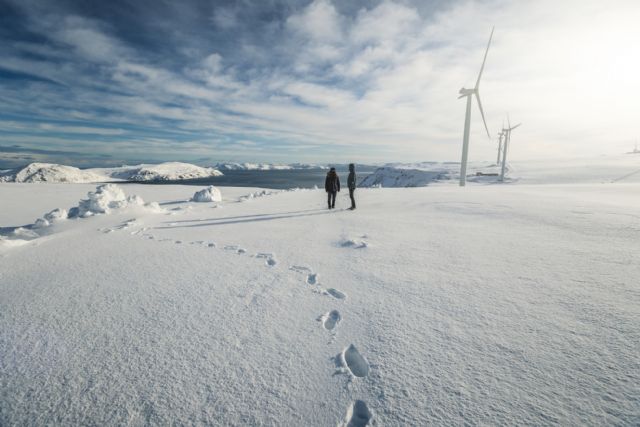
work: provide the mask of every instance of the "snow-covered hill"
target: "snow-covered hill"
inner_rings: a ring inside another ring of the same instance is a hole
[[[197,179],[218,176],[222,176],[221,172],[214,168],[208,168],[197,166],[192,164],[176,162],[161,163],[163,164],[152,165],[124,166],[120,168],[106,169],[113,178],[120,178],[129,181],[170,181],[190,179]]]
[[[109,179],[108,176],[90,169],[82,170],[74,167],[56,164],[42,163],[32,163],[21,169],[15,170],[5,171],[4,175],[0,176],[0,181],[9,182],[22,182],[26,183],[45,182],[72,183],[78,183],[101,182]]]
[[[186,163],[174,162],[168,162],[155,165],[147,164],[109,168],[79,169],[71,166],[43,163],[32,163],[21,169],[5,171],[0,176],[0,182],[14,182],[33,183],[37,182],[60,183],[82,183],[116,181],[171,181],[204,178],[223,175],[220,171],[213,168],[206,168]]]
[[[359,183],[360,187],[419,187],[428,185],[433,182],[445,179],[449,179],[449,171],[445,170],[436,170],[428,171],[415,169],[388,167],[383,167],[376,170],[365,178]]]
[[[219,163],[214,166],[216,169],[223,170],[286,170],[309,169],[328,169],[328,167],[323,165],[299,163],[287,164],[256,163]]]
[[[435,182],[457,180],[459,177],[460,164],[452,162],[438,163],[440,162],[422,162],[418,163],[391,163],[379,168],[360,182],[360,187],[421,187],[429,185]],[[491,180],[496,181],[499,170],[496,165],[486,162],[471,162],[468,168],[469,174],[467,178],[469,182]]]

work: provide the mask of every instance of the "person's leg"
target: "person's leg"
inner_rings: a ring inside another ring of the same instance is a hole
[[[334,192],[332,193],[331,208],[335,208],[335,202],[337,194],[337,192]]]
[[[354,189],[350,189],[349,191],[349,195],[351,200],[351,209],[355,209],[356,207],[356,205],[354,195]]]
[[[328,198],[328,208],[331,209],[331,197],[332,193],[331,192],[327,192]]]

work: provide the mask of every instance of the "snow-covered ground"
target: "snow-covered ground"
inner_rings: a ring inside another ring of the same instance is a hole
[[[34,183],[44,182],[51,183],[87,183],[111,181],[133,181],[137,182],[150,181],[172,181],[190,179],[205,178],[223,175],[215,168],[206,168],[186,163],[176,162],[167,162],[160,164],[144,164],[133,166],[125,166],[110,168],[99,168],[81,169],[70,166],[45,163],[32,163],[22,168],[0,171],[0,182],[11,182]]]
[[[357,189],[358,210],[348,212],[348,196],[341,192],[335,211],[328,211],[323,190],[272,191],[244,188],[222,188],[222,202],[195,203],[193,187],[176,185],[153,186],[132,184],[87,196],[96,185],[0,184],[0,234],[11,239],[0,240],[0,425],[153,425],[176,424],[248,425],[362,425],[370,418],[370,425],[637,425],[640,421],[640,269],[640,183],[626,180],[572,184],[567,173],[555,184],[526,184],[524,177],[505,185],[435,183],[429,187]],[[16,227],[31,224],[53,209],[103,205],[107,199],[113,203],[106,214],[50,221],[50,225],[16,234]],[[631,173],[621,166],[606,173],[613,177]]]

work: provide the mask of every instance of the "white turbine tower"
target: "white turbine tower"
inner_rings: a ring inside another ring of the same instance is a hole
[[[474,89],[461,88],[459,92],[460,95],[458,99],[465,97],[467,97],[465,121],[464,130],[462,155],[460,175],[460,186],[465,186],[466,182],[467,159],[468,155],[469,142],[470,122],[472,97],[475,95],[489,139],[490,135],[486,122],[479,94],[479,86],[484,67],[495,27],[492,29],[488,44],[485,53],[481,68]]]
[[[508,124],[508,128],[502,130],[505,132],[505,137],[503,149],[503,155],[501,173],[500,177],[500,181],[504,181],[505,169],[506,164],[507,152],[510,141],[511,135],[511,131],[522,125],[522,122],[512,127],[510,124],[510,120],[508,116],[507,120]]]
[[[503,122],[503,127],[501,131],[501,132],[498,133],[499,139],[499,144],[498,148],[496,166],[500,165],[500,157],[502,150],[502,146],[503,138],[505,135],[504,124]]]

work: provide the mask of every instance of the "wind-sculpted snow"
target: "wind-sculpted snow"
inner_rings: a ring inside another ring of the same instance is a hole
[[[78,206],[69,210],[69,217],[79,217],[83,218],[98,214],[108,214],[115,210],[133,206],[144,207],[157,211],[161,209],[158,204],[154,202],[146,204],[142,198],[136,195],[126,196],[122,188],[114,184],[104,184],[96,188],[96,190],[88,193],[88,198],[80,201]]]
[[[222,195],[220,189],[214,186],[210,186],[198,191],[193,195],[192,200],[195,202],[218,202],[222,201]]]
[[[141,197],[134,195],[126,196],[122,188],[114,184],[103,184],[87,194],[87,198],[79,201],[78,205],[69,209],[57,208],[36,219],[33,223],[25,226],[10,228],[0,235],[0,247],[14,247],[52,233],[51,226],[71,218],[87,218],[95,215],[110,214],[128,208],[142,208],[148,212],[163,212],[157,202],[145,203]]]

